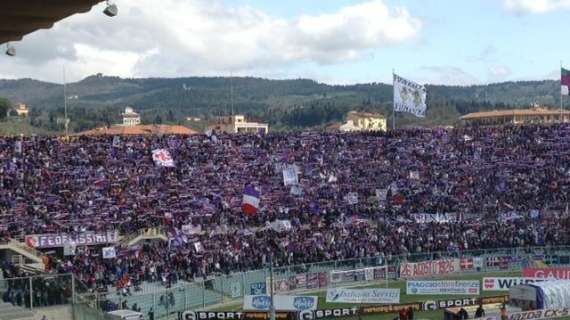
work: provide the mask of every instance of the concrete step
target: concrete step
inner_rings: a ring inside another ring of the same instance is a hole
[[[22,320],[33,319],[35,313],[25,308],[19,306],[15,306],[9,303],[3,302],[0,305],[0,320]]]
[[[19,311],[11,312],[4,312],[0,313],[0,319],[3,320],[23,319],[26,318],[32,318],[34,317],[34,313],[30,311],[24,309]]]
[[[21,308],[21,307],[13,305],[9,303],[2,303],[4,304],[0,305],[0,313],[6,312],[12,310],[17,310]]]

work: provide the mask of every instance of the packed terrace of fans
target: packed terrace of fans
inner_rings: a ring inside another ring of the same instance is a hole
[[[124,236],[143,228],[162,227],[170,234],[171,241],[118,248],[117,258],[101,259],[101,247],[84,247],[74,256],[55,258],[47,265],[50,272],[74,272],[91,286],[113,286],[145,280],[168,282],[228,272],[262,268],[272,253],[277,266],[341,259],[408,254],[422,252],[522,246],[570,244],[568,205],[570,190],[570,125],[548,127],[528,126],[523,127],[415,130],[356,134],[324,133],[271,134],[266,136],[216,135],[133,137],[74,137],[69,141],[45,137],[17,138],[0,138],[0,224],[5,238],[48,233],[76,233],[88,230],[119,230]],[[244,186],[254,184],[261,192],[260,208],[254,216],[245,215],[241,208]],[[151,151],[160,148],[168,149],[175,162],[175,168],[159,167],[152,162]],[[414,218],[417,213],[452,214],[458,222],[424,223]],[[282,167],[295,164],[299,175],[299,187],[284,186]],[[290,220],[292,229],[276,231],[268,225],[277,219]]]

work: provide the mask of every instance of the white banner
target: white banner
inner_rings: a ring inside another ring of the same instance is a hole
[[[102,248],[102,255],[103,259],[111,259],[116,257],[116,252],[115,247],[106,247]]]
[[[407,280],[407,295],[448,295],[452,294],[463,295],[480,295],[480,282],[477,280],[451,280],[429,281],[411,281]]]
[[[359,200],[358,197],[358,193],[356,192],[350,192],[345,196],[345,200],[349,205],[353,205],[358,204]]]
[[[284,184],[286,186],[293,185],[297,185],[298,183],[298,175],[295,166],[290,165],[285,167],[282,171]]]
[[[394,111],[399,112],[406,112],[414,114],[417,117],[425,117],[425,113],[427,108],[426,101],[427,92],[424,86],[400,77],[394,74],[394,79],[393,83],[394,89]]]
[[[293,228],[292,227],[290,220],[277,220],[271,223],[270,224],[270,228],[275,231],[280,233],[283,232],[289,231]]]
[[[510,288],[518,285],[539,282],[544,281],[549,279],[534,278],[516,277],[483,277],[483,291],[509,291]]]
[[[75,255],[76,250],[76,246],[73,244],[67,244],[63,246],[64,250],[64,256],[71,256]]]
[[[400,266],[400,277],[404,279],[419,277],[435,276],[440,275],[444,275],[456,273],[460,271],[460,259],[449,259],[445,260],[437,260],[414,263],[402,263]]]
[[[315,310],[318,304],[318,296],[296,296],[274,295],[274,302],[275,310],[282,311],[292,311]],[[246,295],[244,297],[243,310],[250,311],[270,311],[271,301],[271,297],[266,295]]]
[[[183,234],[190,235],[201,234],[202,232],[202,226],[200,225],[196,225],[189,224],[185,225],[182,225],[181,230]]]
[[[170,167],[175,167],[174,162],[168,150],[164,149],[158,149],[152,151],[152,158],[155,163],[157,166]]]
[[[417,223],[452,223],[460,221],[461,217],[455,213],[451,213],[441,214],[439,213],[435,214],[418,213],[414,214],[411,214],[412,219]]]
[[[400,289],[357,289],[335,288],[327,288],[326,303],[355,303],[378,304],[396,304],[400,302]]]
[[[387,189],[376,189],[375,192],[377,198],[379,202],[385,202],[387,198]]]

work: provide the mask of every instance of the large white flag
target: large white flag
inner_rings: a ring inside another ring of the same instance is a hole
[[[424,86],[400,77],[394,73],[393,88],[394,86],[394,112],[408,112],[413,114],[417,117],[425,117],[425,113],[427,108],[426,103],[426,98],[427,92]]]

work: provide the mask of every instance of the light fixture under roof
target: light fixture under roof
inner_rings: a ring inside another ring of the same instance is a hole
[[[6,53],[6,55],[10,56],[14,56],[16,55],[16,51],[15,47],[11,46],[8,42],[7,44],[7,49],[5,53]]]
[[[110,17],[113,17],[117,15],[118,13],[118,8],[116,4],[112,4],[107,0],[107,6],[103,12],[106,15]]]

